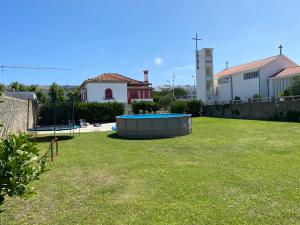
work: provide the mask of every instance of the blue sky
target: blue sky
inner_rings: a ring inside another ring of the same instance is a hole
[[[20,81],[26,84],[48,84],[55,82],[62,84],[80,84],[83,80],[105,72],[117,72],[136,79],[143,79],[142,70],[148,69],[150,80],[154,86],[166,84],[172,73],[176,74],[175,84],[192,84],[195,72],[194,63],[194,52],[195,46],[191,38],[196,32],[204,40],[199,43],[199,47],[214,47],[214,69],[216,73],[225,68],[225,61],[229,61],[230,66],[278,54],[278,47],[281,43],[284,47],[284,53],[300,65],[300,13],[300,1],[296,0],[209,0],[125,0],[71,0],[1,0],[0,27],[0,64],[73,68],[72,71],[16,70],[5,70],[0,78],[0,82]]]

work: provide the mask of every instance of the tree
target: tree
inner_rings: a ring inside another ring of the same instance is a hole
[[[294,76],[293,81],[291,87],[291,91],[292,95],[297,96],[295,95],[300,95],[300,75],[295,77]]]
[[[293,96],[300,95],[300,75],[295,77],[294,76],[291,86],[287,88],[282,92],[281,91],[280,96]]]
[[[80,93],[80,87],[76,88],[75,89],[70,91],[67,95],[69,100],[74,101],[80,101],[81,94]]]
[[[26,87],[27,92],[28,91],[37,93],[38,89],[39,89],[38,85],[36,85],[32,84],[32,85]]]
[[[177,98],[181,98],[186,96],[187,95],[187,91],[185,89],[178,87],[176,88],[174,88],[174,96]]]
[[[63,101],[64,99],[64,89],[59,86],[58,84],[54,83],[50,86],[49,90],[48,95],[50,99],[51,102],[54,103],[59,101]]]
[[[0,83],[0,97],[1,97],[3,93],[5,88],[4,89],[4,84]],[[4,125],[0,124],[0,128],[1,127]],[[0,103],[4,102],[0,100]]]
[[[4,93],[5,86],[4,88],[4,84],[0,83],[0,96],[1,98],[3,91]]]
[[[170,90],[168,89],[164,89],[160,91],[153,91],[152,93],[153,101],[155,102],[159,102],[160,98],[166,95],[170,94]]]
[[[37,98],[38,102],[43,103],[45,103],[47,101],[47,97],[45,93],[39,88],[38,88],[35,93]]]
[[[12,89],[14,91],[25,91],[26,89],[25,85],[21,83],[17,82],[12,82],[10,85],[10,89]]]

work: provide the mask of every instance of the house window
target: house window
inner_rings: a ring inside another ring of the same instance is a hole
[[[134,90],[132,91],[131,92],[131,98],[134,99],[138,99],[139,98],[138,91]]]
[[[113,94],[111,89],[109,88],[105,90],[105,99],[112,99],[113,98]]]
[[[244,80],[258,78],[259,76],[259,71],[254,71],[256,72],[252,72],[244,73]]]
[[[229,77],[225,77],[225,78],[218,79],[218,84],[222,84],[229,83]]]

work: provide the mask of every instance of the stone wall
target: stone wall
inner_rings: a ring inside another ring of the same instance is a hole
[[[296,121],[294,120],[300,121],[300,100],[296,101],[260,102],[238,103],[221,105],[210,105],[205,107],[205,115],[207,116],[227,118],[251,119],[264,120],[277,120]]]
[[[29,101],[17,99],[18,98],[13,98],[5,96],[1,98],[2,103],[0,103],[0,124],[2,124],[2,127],[0,127],[0,138],[6,136],[11,133],[24,132],[29,128],[27,127],[32,128],[34,124],[34,104],[30,99]]]

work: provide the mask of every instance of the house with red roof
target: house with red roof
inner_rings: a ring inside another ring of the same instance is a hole
[[[251,99],[254,95],[258,95],[264,98],[278,97],[280,93],[290,86],[294,77],[300,75],[300,67],[294,62],[286,56],[282,54],[275,56],[228,68],[214,75],[214,83],[216,96],[218,102],[227,102],[232,100],[236,97],[245,100]]]
[[[83,82],[80,87],[81,91],[81,100],[85,102],[112,102],[114,101],[122,103],[130,103],[133,101],[153,101],[152,96],[152,86],[148,79],[148,72],[146,69],[144,72],[144,81],[139,81],[122,75],[117,73],[105,73],[88,79]]]

